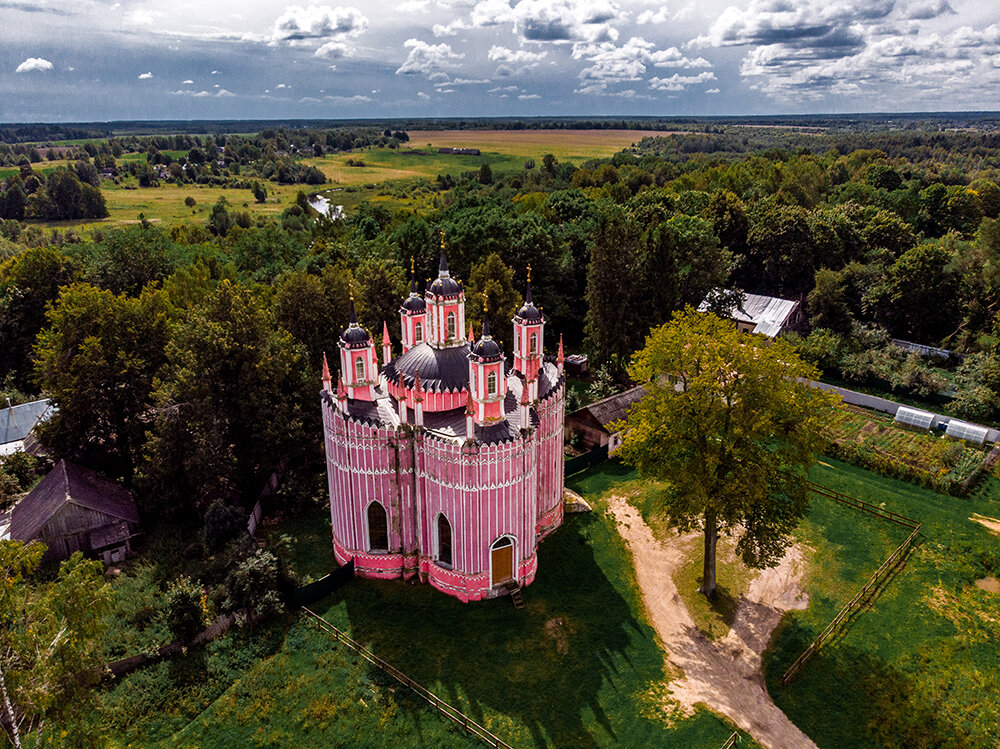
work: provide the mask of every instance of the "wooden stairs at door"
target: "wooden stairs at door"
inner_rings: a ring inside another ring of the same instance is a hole
[[[520,587],[513,581],[509,581],[504,584],[504,589],[510,597],[516,609],[521,609],[525,606]]]

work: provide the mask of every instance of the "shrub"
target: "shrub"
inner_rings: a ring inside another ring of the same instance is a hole
[[[200,584],[183,575],[169,585],[168,593],[167,623],[175,640],[186,643],[190,641],[204,626],[202,599],[203,592]]]
[[[196,205],[196,201],[192,196],[187,196],[184,201],[185,206],[191,208]]]
[[[279,586],[281,579],[278,561],[274,555],[265,551],[259,551],[245,560],[229,574],[225,584],[229,594],[224,606],[230,610],[246,609],[251,616],[255,615],[264,616],[277,614],[283,609],[279,592]]]
[[[216,500],[211,505],[205,515],[202,536],[203,543],[207,552],[212,553],[220,550],[230,541],[238,536],[245,527],[246,519],[241,510],[220,500]]]

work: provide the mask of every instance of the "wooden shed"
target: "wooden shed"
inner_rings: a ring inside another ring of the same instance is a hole
[[[10,513],[7,537],[25,542],[37,540],[47,545],[46,559],[65,559],[76,551],[94,555],[109,563],[120,561],[130,549],[130,541],[138,529],[139,517],[134,499],[131,493],[105,476],[62,459],[34,489],[14,506]]]
[[[612,431],[610,427],[626,418],[629,407],[644,396],[646,391],[644,386],[637,386],[631,389],[598,401],[567,415],[565,419],[565,430],[567,438],[579,433],[582,440],[582,446],[588,450],[606,446],[610,455],[622,444],[622,431]]]

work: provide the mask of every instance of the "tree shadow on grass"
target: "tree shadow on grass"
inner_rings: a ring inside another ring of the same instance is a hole
[[[523,724],[535,746],[598,746],[593,734],[605,733],[613,742],[627,744],[635,722],[643,720],[636,709],[618,708],[617,700],[633,701],[636,692],[663,678],[663,659],[649,630],[634,617],[636,601],[628,602],[619,591],[624,583],[608,579],[622,574],[614,558],[604,559],[607,571],[597,561],[590,537],[611,532],[595,515],[568,518],[566,525],[540,546],[537,580],[523,591],[527,607],[517,611],[508,598],[464,604],[425,585],[377,581],[355,581],[341,591],[352,636],[446,701],[510,741],[527,743],[505,734]],[[605,712],[608,702],[616,702],[613,718]],[[329,616],[339,618],[337,602]]]

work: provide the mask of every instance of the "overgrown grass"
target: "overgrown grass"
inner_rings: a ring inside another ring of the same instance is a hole
[[[923,522],[923,532],[915,549],[872,606],[861,612],[808,663],[792,683],[782,688],[779,680],[789,664],[826,625],[907,533],[906,529],[856,513],[817,497],[797,535],[810,549],[810,573],[805,584],[811,600],[807,610],[790,613],[765,659],[766,681],[776,702],[820,747],[995,747],[1000,723],[1000,648],[996,636],[996,622],[1000,620],[1000,597],[974,588],[974,580],[1000,568],[996,539],[968,517],[975,511],[995,518],[1000,510],[1000,483],[987,478],[970,499],[957,499],[827,459],[813,470],[813,479],[821,484]]]
[[[515,746],[610,746],[719,747],[733,728],[705,709],[689,717],[675,715],[665,689],[665,660],[652,628],[646,623],[630,557],[612,521],[600,511],[568,517],[564,527],[541,545],[537,580],[525,590],[526,609],[515,610],[508,599],[463,604],[421,584],[356,580],[313,607],[335,625]],[[477,746],[462,731],[300,617],[285,632],[280,622],[258,633],[238,632],[174,664],[161,664],[133,675],[105,696],[103,721],[122,736],[117,746],[200,747],[288,746]],[[612,462],[570,478],[570,486],[592,501],[631,472]],[[272,531],[294,531],[299,521],[289,518]],[[305,533],[295,534],[303,551],[312,546]]]

